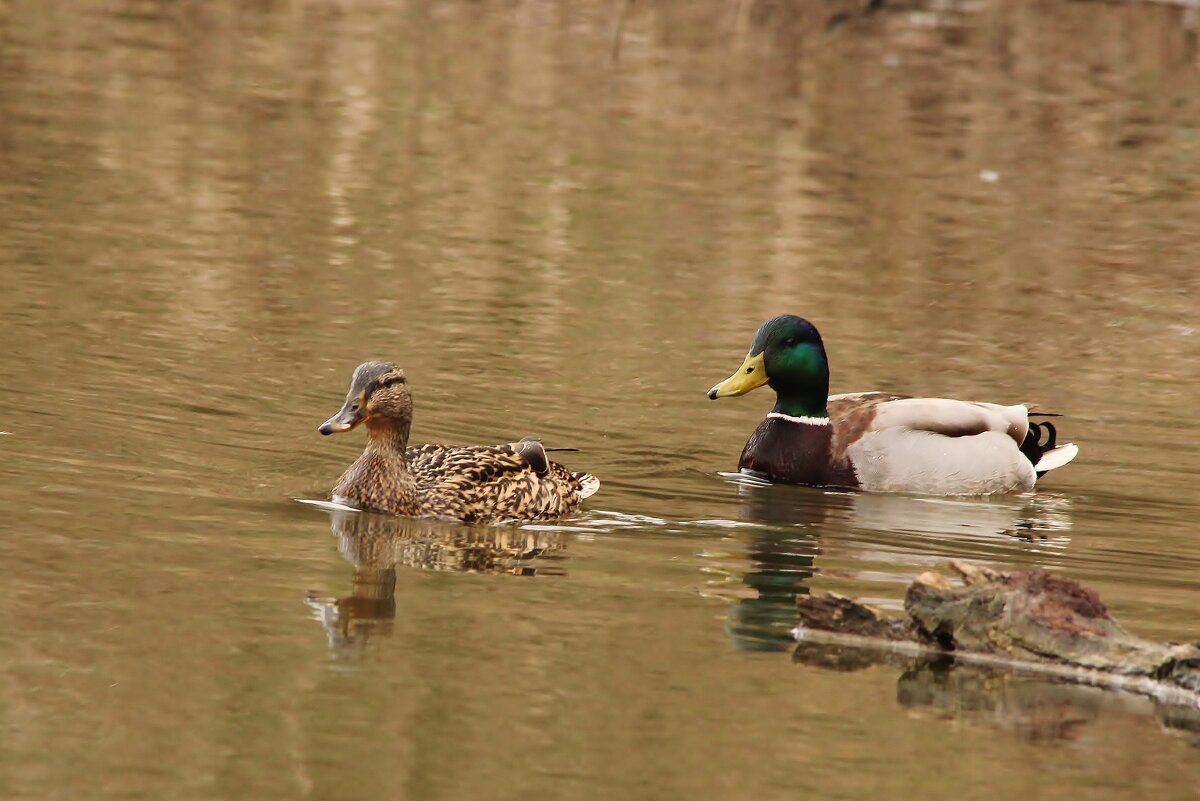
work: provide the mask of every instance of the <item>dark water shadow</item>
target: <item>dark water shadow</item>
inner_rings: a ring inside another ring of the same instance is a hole
[[[373,637],[390,635],[396,612],[395,593],[398,566],[417,570],[504,574],[517,576],[566,575],[561,563],[566,542],[562,533],[500,526],[471,526],[360,512],[331,510],[330,526],[341,554],[354,567],[350,594],[334,599],[309,594],[305,601],[326,630],[331,651],[340,654],[365,646]]]

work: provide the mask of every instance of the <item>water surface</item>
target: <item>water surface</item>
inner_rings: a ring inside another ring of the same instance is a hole
[[[0,789],[6,798],[884,798],[1193,798],[1200,775],[1195,722],[1140,698],[966,671],[834,670],[793,659],[794,596],[833,590],[897,609],[908,580],[953,558],[1052,570],[1089,582],[1135,633],[1174,641],[1197,637],[1200,349],[1200,62],[1187,11],[1170,5],[981,3],[832,19],[836,4],[724,3],[628,4],[613,48],[619,4],[595,2],[82,2],[11,3],[0,15],[0,499],[5,580],[0,583]],[[786,310],[815,320],[831,352],[834,391],[877,389],[1039,405],[1066,413],[1059,428],[1083,453],[1028,496],[978,500],[867,496],[741,484],[722,476],[771,402],[764,393],[712,404],[704,392],[737,366],[759,321]],[[355,363],[373,357],[401,362],[416,392],[416,440],[493,443],[536,434],[604,483],[579,516],[553,525],[495,530],[329,513],[294,501],[321,498],[363,445],[359,434],[323,439],[314,428],[338,407]]]

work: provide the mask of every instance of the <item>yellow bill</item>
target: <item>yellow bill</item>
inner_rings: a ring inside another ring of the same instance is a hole
[[[764,364],[764,352],[756,355],[748,355],[739,369],[729,378],[713,387],[708,394],[709,399],[713,400],[723,397],[740,396],[766,384],[768,380]]]

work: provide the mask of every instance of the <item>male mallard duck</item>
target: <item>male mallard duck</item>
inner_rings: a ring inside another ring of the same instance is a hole
[[[1030,490],[1041,474],[1072,461],[1079,449],[1073,444],[1056,446],[1054,425],[1030,423],[1026,405],[1009,406],[938,398],[912,398],[878,391],[828,396],[829,372],[826,353],[818,330],[804,318],[786,315],[767,320],[758,330],[743,365],[731,377],[709,390],[709,399],[742,395],[767,383],[777,394],[775,407],[753,433],[740,456],[739,468],[777,482],[836,488],[946,495],[969,495]]]
[[[452,446],[433,444],[407,448],[412,419],[413,402],[404,372],[392,363],[375,361],[361,364],[354,372],[349,392],[341,410],[317,429],[324,435],[348,431],[364,423],[369,433],[365,451],[341,477],[333,490],[333,500],[367,509],[416,517],[438,517],[470,522],[490,522],[555,518],[570,512],[599,489],[599,481],[589,473],[573,472],[549,460],[541,443],[531,439],[497,446]]]

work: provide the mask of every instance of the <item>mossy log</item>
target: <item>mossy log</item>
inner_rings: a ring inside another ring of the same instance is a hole
[[[851,599],[833,595],[799,597],[797,602],[800,622],[795,635],[801,641],[880,648],[906,654],[942,654],[958,660],[1088,684],[1143,693],[1168,702],[1196,704],[1200,699],[1200,648],[1195,644],[1162,644],[1131,635],[1111,617],[1095,591],[1075,581],[1039,570],[1004,572],[954,561],[949,565],[963,580],[957,586],[941,574],[925,573],[915,579],[906,591],[904,618],[893,618]]]

